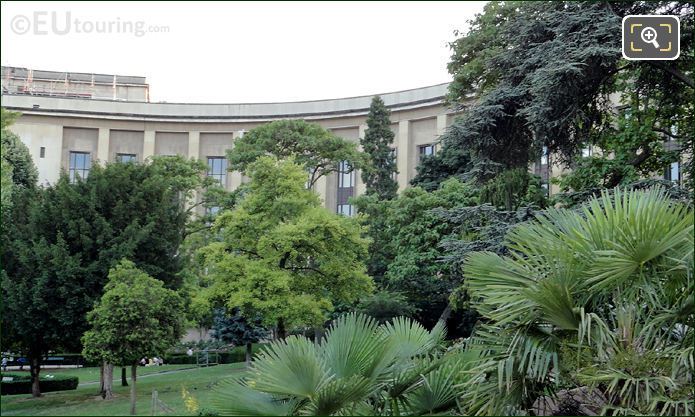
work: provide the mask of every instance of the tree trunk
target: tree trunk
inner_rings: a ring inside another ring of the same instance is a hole
[[[131,378],[130,397],[130,401],[131,405],[130,414],[132,415],[136,415],[136,381],[137,363],[133,363],[131,366]]]
[[[125,366],[121,367],[121,382],[122,386],[128,386],[127,377],[127,370]]]
[[[39,377],[40,371],[41,359],[40,355],[30,354],[29,361],[30,359],[30,372],[32,383],[32,397],[41,397],[40,385],[40,381]]]
[[[443,322],[444,326],[450,317],[452,309],[450,304],[452,303],[448,302],[446,307],[441,314],[439,319],[438,321]]]
[[[103,398],[104,392],[104,363],[103,361],[100,365],[100,377],[99,392],[98,392]]]
[[[104,362],[103,367],[104,386],[103,389],[102,397],[107,400],[113,399],[113,375],[114,365],[106,362]]]
[[[320,344],[322,339],[323,339],[324,333],[324,328],[321,326],[316,326],[314,329],[314,341],[317,346]]]
[[[280,339],[285,339],[287,335],[285,326],[283,318],[279,318],[277,324],[277,338]]]
[[[245,356],[246,362],[246,366],[249,367],[251,366],[252,356],[252,344],[251,342],[247,342],[246,345],[246,352]]]

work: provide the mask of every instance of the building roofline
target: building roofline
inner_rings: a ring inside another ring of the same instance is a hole
[[[368,95],[331,99],[283,102],[259,103],[167,103],[145,102],[99,99],[87,99],[76,97],[50,97],[38,95],[14,94],[2,94],[2,107],[30,114],[37,114],[127,119],[168,120],[206,120],[267,120],[287,118],[325,118],[340,117],[367,114],[373,95]],[[403,110],[443,104],[449,83],[442,84],[378,94],[384,100],[386,107],[392,110]]]

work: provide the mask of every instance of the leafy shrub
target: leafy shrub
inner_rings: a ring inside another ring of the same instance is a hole
[[[360,300],[360,302],[357,307],[357,311],[361,313],[374,318],[380,323],[384,323],[400,316],[411,317],[415,314],[417,310],[402,293],[385,289],[376,292]]]
[[[219,363],[224,364],[241,362],[245,362],[245,346],[238,346],[225,351],[219,352]],[[189,356],[184,353],[170,353],[163,356],[164,364],[190,364],[195,365],[197,361],[195,352],[193,356]],[[254,354],[259,351],[262,344],[254,343],[252,346],[252,350]],[[212,361],[213,357],[210,358]]]
[[[224,380],[215,386],[211,404],[216,412],[225,415],[420,415],[448,412],[456,408],[467,373],[467,356],[458,349],[444,353],[443,341],[446,329],[440,324],[430,331],[413,320],[400,317],[380,326],[373,318],[352,313],[336,319],[319,345],[303,336],[293,336],[267,344],[252,366],[252,371],[240,377]]]
[[[509,415],[529,413],[528,406],[541,397],[565,388],[595,391],[582,406],[590,404],[602,415],[693,415],[693,343],[695,324],[693,312],[693,210],[686,205],[677,202],[662,188],[638,191],[603,191],[601,198],[594,198],[578,210],[550,209],[532,221],[517,226],[506,237],[509,255],[503,256],[489,252],[474,252],[467,257],[465,271],[467,289],[474,307],[483,317],[466,347],[480,354],[461,404],[463,414]],[[575,414],[570,403],[557,412]]]
[[[23,374],[2,374],[2,377],[12,377],[13,381],[4,381],[0,382],[0,395],[30,394],[32,390],[31,376]],[[40,376],[40,386],[41,392],[46,392],[72,390],[77,388],[79,381],[78,377],[66,375],[53,375],[49,379],[48,375]]]

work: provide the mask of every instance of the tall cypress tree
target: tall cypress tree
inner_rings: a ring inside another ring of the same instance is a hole
[[[391,146],[395,136],[390,127],[390,112],[386,107],[383,101],[379,96],[375,96],[372,100],[367,120],[367,127],[364,138],[360,139],[363,151],[367,156],[368,162],[362,171],[361,177],[366,186],[366,195],[357,198],[352,201],[359,211],[367,215],[365,222],[369,229],[368,235],[371,240],[367,265],[368,274],[373,277],[378,286],[382,286],[387,267],[393,258],[393,252],[388,246],[389,239],[385,220],[389,201],[397,197],[398,183],[393,179],[396,172],[396,158]]]
[[[366,193],[370,195],[374,194],[381,200],[389,200],[397,197],[398,185],[394,178],[396,172],[396,159],[391,146],[394,139],[394,134],[390,127],[390,112],[386,107],[383,101],[379,96],[375,96],[372,100],[367,120],[367,127],[365,137],[360,139],[363,150],[369,157],[370,164],[362,170],[362,179],[366,185]]]

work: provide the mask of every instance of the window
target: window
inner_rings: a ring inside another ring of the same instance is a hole
[[[349,204],[339,204],[337,208],[337,213],[343,215],[348,216],[352,216],[353,214],[353,205]]]
[[[208,171],[207,175],[217,180],[222,187],[226,187],[227,161],[225,157],[208,157]]]
[[[40,158],[45,158],[45,147],[40,147]]]
[[[355,178],[354,171],[350,165],[347,161],[342,161],[339,166],[339,181],[338,188],[349,188],[354,187]]]
[[[429,144],[425,145],[419,146],[419,157],[421,158],[425,156],[427,156],[434,155],[435,151],[435,147],[434,144]]]
[[[396,148],[392,148],[391,151],[391,155],[393,159],[394,163],[396,167],[396,171],[392,173],[392,179],[395,181],[397,181],[397,174],[398,176],[397,167],[397,150]]]
[[[137,159],[135,154],[131,154],[119,153],[116,156],[116,161],[122,163],[137,162]]]
[[[76,182],[78,177],[84,179],[88,177],[91,166],[91,154],[87,152],[75,152],[71,151],[69,157],[69,178],[72,183]]]
[[[355,179],[355,172],[348,161],[342,161],[339,166],[338,177],[337,202],[337,213],[348,216],[353,216],[353,206],[347,202],[354,195]]]
[[[680,164],[678,161],[670,164],[670,165],[666,170],[664,175],[664,179],[671,181],[675,183],[680,183]]]
[[[206,214],[213,216],[216,216],[219,212],[221,209],[221,207],[217,206],[214,206],[206,208]]]
[[[541,165],[548,165],[548,150],[547,146],[543,146],[542,151],[540,162]]]

